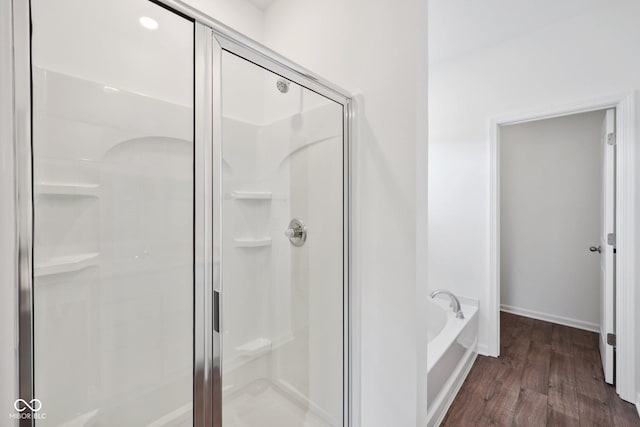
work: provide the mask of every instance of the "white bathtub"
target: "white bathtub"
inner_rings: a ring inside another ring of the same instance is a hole
[[[477,355],[478,323],[478,312],[477,303],[462,303],[462,310],[466,319],[457,319],[449,305],[449,300],[438,296],[429,304],[428,321],[428,349],[427,353],[428,375],[428,408],[427,423],[429,427],[439,425],[465,379]]]

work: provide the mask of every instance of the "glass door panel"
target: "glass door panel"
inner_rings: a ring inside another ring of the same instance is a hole
[[[224,427],[343,426],[344,341],[343,294],[343,106],[228,52],[222,51],[222,261],[222,415]]]
[[[192,425],[193,351],[194,224],[193,87],[194,23],[146,0],[32,0],[34,271],[34,393],[48,417],[37,425],[136,426]]]

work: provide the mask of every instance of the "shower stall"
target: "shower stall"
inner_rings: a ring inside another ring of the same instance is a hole
[[[17,138],[19,245],[19,398],[29,404],[20,413],[20,426],[115,426],[318,427],[350,425],[349,216],[349,142],[351,111],[349,94],[179,1],[119,0],[100,1],[66,0],[13,1]]]

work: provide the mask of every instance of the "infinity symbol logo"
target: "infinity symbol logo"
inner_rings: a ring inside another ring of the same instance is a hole
[[[37,412],[41,409],[42,405],[41,400],[35,398],[28,402],[23,399],[17,399],[14,403],[14,407],[18,412],[22,412],[29,408],[32,412]]]

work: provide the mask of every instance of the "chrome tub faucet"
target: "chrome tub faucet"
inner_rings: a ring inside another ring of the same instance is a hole
[[[430,294],[430,298],[434,298],[438,295],[442,294],[448,296],[451,301],[450,307],[452,307],[454,313],[456,313],[456,318],[460,319],[464,319],[464,313],[462,312],[460,303],[457,297],[452,293],[446,290],[442,289],[437,289]]]

